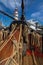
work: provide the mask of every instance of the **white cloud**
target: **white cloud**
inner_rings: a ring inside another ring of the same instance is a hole
[[[41,13],[39,12],[34,12],[36,13],[32,13],[31,17],[36,17],[40,16]]]
[[[41,11],[42,9],[43,11],[43,2],[42,2],[38,5],[37,9]]]
[[[31,18],[35,19],[39,21],[41,21],[39,22],[43,24],[43,2],[39,3],[41,4],[38,4],[37,8],[37,12],[35,12],[31,14]]]
[[[40,10],[39,12],[32,13],[31,17],[34,19],[38,20],[40,23],[41,24],[43,25],[43,14]]]
[[[13,8],[15,8],[15,4],[14,0],[9,0],[8,3],[9,6]]]
[[[1,1],[4,5],[10,9],[14,9],[16,6],[17,4],[18,8],[20,6],[20,2],[17,0],[18,1],[14,0],[0,0],[0,3]]]
[[[1,2],[5,5],[7,6],[8,4],[7,5],[7,0],[0,0],[0,2]]]

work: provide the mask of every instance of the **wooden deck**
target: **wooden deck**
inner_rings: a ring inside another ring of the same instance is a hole
[[[35,64],[32,56],[30,55],[28,56],[27,54],[25,57],[24,55],[23,61],[23,65],[43,65],[43,58],[37,57],[36,55],[35,59],[37,64]]]

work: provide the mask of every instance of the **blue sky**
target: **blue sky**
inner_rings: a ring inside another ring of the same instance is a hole
[[[24,12],[26,20],[33,19],[38,20],[36,21],[40,21],[38,22],[43,25],[43,0],[24,0],[25,7]],[[0,10],[4,11],[13,16],[14,15],[14,11],[16,7],[18,8],[19,16],[21,16],[21,0],[0,0]],[[0,13],[0,20],[3,24],[5,26],[11,25],[10,24],[12,21],[13,20],[8,17]],[[15,4],[15,2],[16,2],[16,3]]]

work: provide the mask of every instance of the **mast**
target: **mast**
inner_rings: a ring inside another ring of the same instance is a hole
[[[25,20],[24,13],[24,1],[22,0],[21,6],[22,10],[21,20]]]

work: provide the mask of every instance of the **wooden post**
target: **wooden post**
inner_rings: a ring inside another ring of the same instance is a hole
[[[19,54],[18,55],[19,65],[22,65],[22,50],[21,52],[22,48],[19,47],[21,46],[22,47],[21,39],[22,35],[22,24],[20,24],[20,33],[18,43],[18,48]]]

